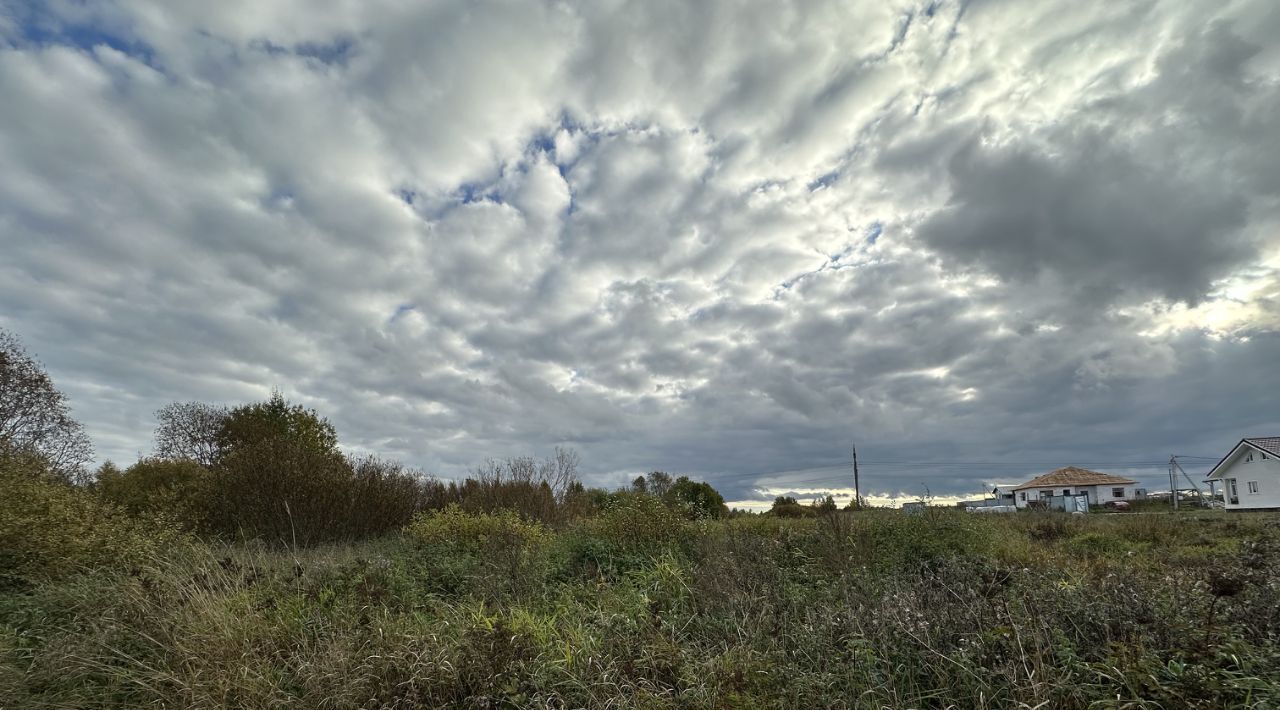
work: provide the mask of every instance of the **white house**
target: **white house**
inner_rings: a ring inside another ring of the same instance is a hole
[[[1138,481],[1071,466],[1067,466],[1037,477],[1013,489],[1015,495],[1014,504],[1021,509],[1043,499],[1060,496],[1075,496],[1086,495],[1090,505],[1100,505],[1110,501],[1129,501],[1145,496],[1145,490],[1137,488]]]
[[[1280,508],[1280,437],[1243,438],[1207,475],[1206,480],[1220,485],[1227,510],[1265,509]]]

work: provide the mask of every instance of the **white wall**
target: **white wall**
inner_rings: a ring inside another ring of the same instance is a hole
[[[1254,450],[1254,461],[1248,462],[1243,452],[1219,471],[1218,490],[1223,491],[1227,509],[1280,508],[1280,461],[1274,458],[1262,459],[1260,453]],[[1238,503],[1232,505],[1230,491],[1230,479],[1235,479]],[[1259,491],[1255,494],[1250,494],[1248,483],[1256,480]]]
[[[1053,495],[1061,495],[1064,490],[1069,490],[1074,494],[1082,492],[1088,492],[1090,505],[1100,505],[1112,500],[1124,500],[1131,501],[1137,498],[1137,490],[1140,484],[1117,484],[1115,485],[1066,486],[1052,487]],[[1020,508],[1026,508],[1030,502],[1040,499],[1040,490],[1051,490],[1047,488],[1042,488],[1027,489],[1015,492],[1015,505]],[[1124,494],[1123,498],[1115,498],[1112,493],[1112,488],[1124,488]],[[1022,499],[1025,492],[1026,500]]]
[[[1090,503],[1096,505],[1104,504],[1109,501],[1117,501],[1121,500],[1132,501],[1137,499],[1137,491],[1140,484],[1117,484],[1113,485],[1099,485],[1090,487]],[[1115,497],[1112,490],[1117,488],[1122,488],[1124,492],[1122,497]]]

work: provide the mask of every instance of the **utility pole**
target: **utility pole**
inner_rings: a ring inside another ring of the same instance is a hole
[[[857,510],[862,510],[863,505],[860,493],[859,477],[859,473],[857,461],[856,442],[852,446],[852,456],[854,483],[856,507]]]
[[[1171,456],[1169,464],[1169,477],[1171,493],[1172,510],[1176,512],[1179,507],[1179,496],[1177,486],[1177,479],[1175,474],[1176,458]]]
[[[1198,504],[1203,507],[1207,507],[1204,500],[1203,492],[1200,488],[1199,484],[1185,471],[1177,461],[1178,456],[1174,455],[1171,459],[1171,466],[1176,473],[1180,473],[1190,486],[1196,493]]]

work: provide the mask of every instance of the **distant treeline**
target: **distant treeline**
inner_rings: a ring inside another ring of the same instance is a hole
[[[296,546],[373,537],[404,528],[417,514],[457,505],[464,513],[511,511],[528,520],[555,525],[596,514],[626,496],[652,496],[685,519],[715,518],[728,514],[723,498],[711,485],[657,471],[637,478],[628,489],[610,490],[584,487],[579,476],[580,458],[574,450],[559,447],[543,461],[527,456],[485,460],[463,482],[443,481],[385,458],[343,454],[334,425],[314,410],[290,402],[277,390],[266,400],[229,408],[200,402],[175,403],[158,410],[153,453],[123,469],[108,461],[92,473],[84,469],[93,452],[81,426],[70,417],[66,401],[38,362],[25,353],[16,337],[0,330],[0,463],[7,477],[20,476],[75,486],[101,503],[139,519],[161,520],[186,532],[230,539],[255,539]]]

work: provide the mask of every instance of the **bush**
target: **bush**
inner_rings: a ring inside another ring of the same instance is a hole
[[[1124,553],[1129,547],[1124,540],[1110,534],[1099,532],[1087,532],[1072,538],[1066,543],[1068,548],[1074,552],[1088,556],[1112,556]]]
[[[500,596],[508,592],[524,590],[540,579],[545,561],[545,548],[552,534],[541,524],[524,520],[511,511],[471,514],[454,504],[442,510],[419,515],[405,530],[407,539],[417,549],[435,590],[445,592],[458,592],[470,581],[474,591],[488,597]]]
[[[815,508],[797,503],[788,502],[786,503],[776,503],[767,514],[781,518],[812,518],[817,517],[818,512]]]
[[[888,514],[878,519],[872,519],[871,536],[875,544],[877,561],[882,564],[905,567],[948,557],[983,555],[992,548],[993,534],[990,521],[959,510],[931,508],[923,515]]]
[[[269,542],[306,546],[327,540],[347,538],[346,515],[350,507],[349,492],[352,470],[340,455],[316,449],[301,442],[284,439],[275,439],[241,445],[220,461],[213,471],[211,490],[211,519],[216,530],[233,538],[261,538]]]
[[[203,477],[181,462],[146,460],[126,473],[123,482],[109,479],[105,489],[129,498],[141,496],[140,489],[153,492],[173,487],[168,484],[184,473],[187,481],[208,480],[204,484],[182,488],[194,497],[203,499],[195,513],[211,532],[230,538],[259,538],[274,544],[306,546],[324,542],[359,539],[399,530],[420,510],[426,493],[419,476],[395,463],[371,457],[351,460],[341,454],[332,425],[313,411],[287,403],[277,391],[268,401],[235,408],[221,417],[209,474]],[[138,476],[129,476],[137,468]]]
[[[405,529],[410,540],[420,547],[430,547],[444,550],[451,554],[482,555],[510,548],[523,548],[541,545],[548,540],[550,533],[543,525],[527,521],[510,511],[473,514],[464,511],[455,504],[441,511],[421,514]]]
[[[348,483],[349,508],[346,517],[346,537],[354,539],[383,535],[403,528],[424,507],[425,481],[422,475],[395,462],[369,456],[347,461],[352,476]]]
[[[139,461],[122,472],[110,466],[104,466],[97,475],[96,489],[103,499],[136,517],[161,517],[172,520],[190,530],[202,530],[207,528],[210,502],[210,471],[194,461],[147,458]]]
[[[569,575],[610,576],[634,569],[670,553],[687,556],[695,542],[697,527],[652,495],[627,492],[619,492],[611,496],[598,516],[581,521],[567,532],[565,538],[565,570]]]
[[[21,587],[47,580],[57,579],[96,568],[134,564],[180,538],[175,530],[159,523],[145,523],[132,519],[120,509],[105,502],[86,489],[67,484],[39,458],[10,452],[0,454],[0,553],[0,587]]]

